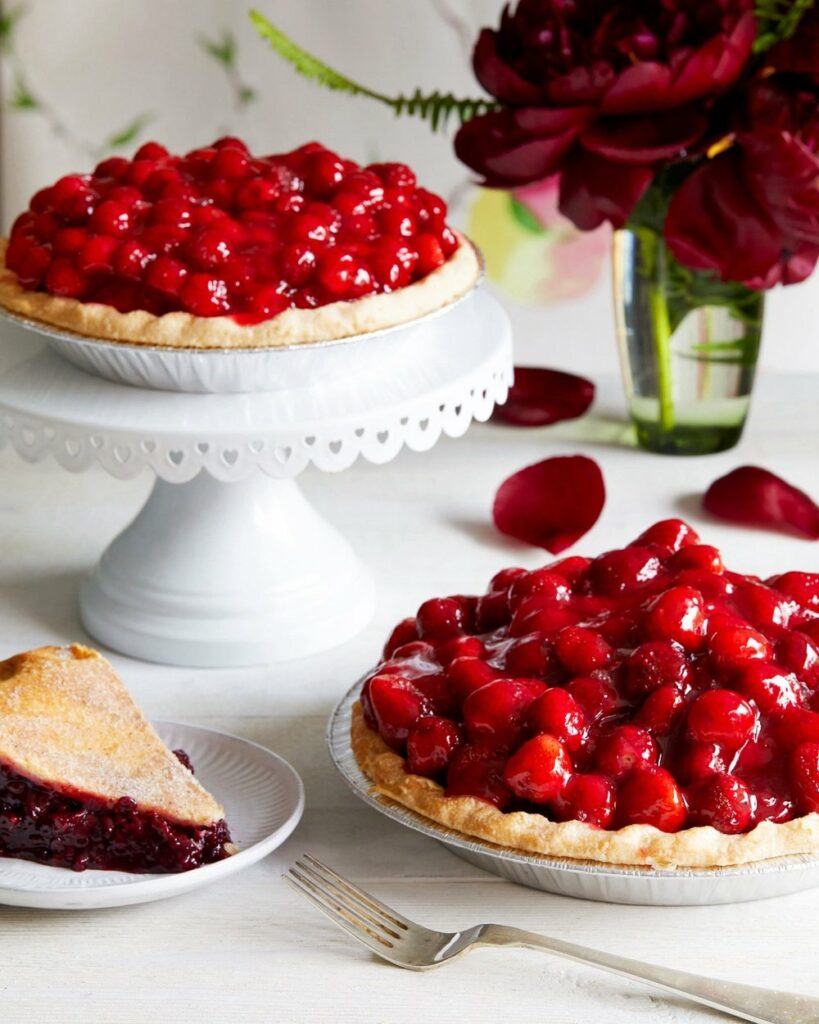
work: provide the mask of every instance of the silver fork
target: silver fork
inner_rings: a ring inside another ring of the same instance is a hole
[[[808,996],[781,992],[729,982],[645,963],[504,925],[483,924],[455,933],[438,932],[413,922],[352,883],[306,852],[283,877],[346,932],[381,957],[400,967],[413,970],[425,970],[441,966],[480,946],[518,946],[544,950],[570,960],[598,967],[611,973],[644,983],[755,1024],[819,1024],[819,1000]]]

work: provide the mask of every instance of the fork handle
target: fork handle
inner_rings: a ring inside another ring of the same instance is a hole
[[[491,924],[483,927],[475,945],[520,946],[545,950],[564,958],[597,967],[614,974],[644,983],[755,1024],[819,1024],[819,999],[730,982],[642,962],[511,927]]]

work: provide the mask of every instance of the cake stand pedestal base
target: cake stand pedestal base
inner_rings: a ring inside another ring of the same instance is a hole
[[[83,372],[50,350],[33,349],[0,374],[0,448],[8,444],[30,462],[53,456],[66,471],[81,472],[95,465],[124,480],[149,469],[157,478],[150,498],[131,524],[110,545],[80,591],[81,616],[89,634],[110,648],[145,660],[200,667],[266,664],[318,653],[350,639],[366,625],[375,607],[372,581],[347,542],[310,506],[294,479],[309,465],[326,472],[345,470],[361,457],[378,466],[394,459],[405,446],[419,452],[430,450],[442,436],[461,437],[472,421],[488,419],[496,402],[504,402],[512,375],[511,330],[505,313],[489,295],[478,292],[449,311],[412,329],[410,341],[397,334],[314,352],[317,378],[308,385],[249,393],[188,393],[129,386]],[[255,352],[212,352],[216,377],[219,366],[255,364]],[[332,361],[336,376],[320,371],[324,360]],[[366,359],[357,349],[368,345]]]
[[[82,621],[90,634],[109,648],[150,661],[190,666],[243,666],[300,657],[338,645],[361,631],[375,609],[373,580],[346,540],[311,507],[293,478],[276,480],[258,472],[244,480],[226,484],[203,472],[185,485],[157,480],[148,501],[132,523],[112,542],[80,592]]]

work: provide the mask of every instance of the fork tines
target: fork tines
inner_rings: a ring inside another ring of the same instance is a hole
[[[305,852],[283,877],[346,931],[378,952],[380,948],[393,949],[409,929],[409,923],[394,911]]]

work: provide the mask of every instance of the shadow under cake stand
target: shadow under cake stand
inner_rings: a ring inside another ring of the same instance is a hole
[[[404,445],[419,452],[431,448],[442,434],[459,437],[474,419],[487,420],[495,403],[504,401],[512,375],[511,332],[504,311],[488,294],[478,291],[457,306],[415,328],[410,339],[392,331],[367,343],[366,361],[359,342],[332,348],[333,373],[314,373],[315,382],[253,393],[180,393],[116,383],[77,369],[46,346],[0,375],[0,441],[31,462],[53,455],[64,469],[78,473],[97,463],[116,478],[130,478],[149,468],[157,478],[147,502],[130,525],[108,547],[80,590],[81,616],[88,633],[110,648],[148,661],[202,667],[250,665],[306,656],[345,642],[367,625],[375,606],[372,576],[348,543],[308,502],[295,479],[309,465],[331,472],[348,468],[359,456],[378,464],[394,459]],[[219,359],[242,360],[244,353],[219,353]]]

